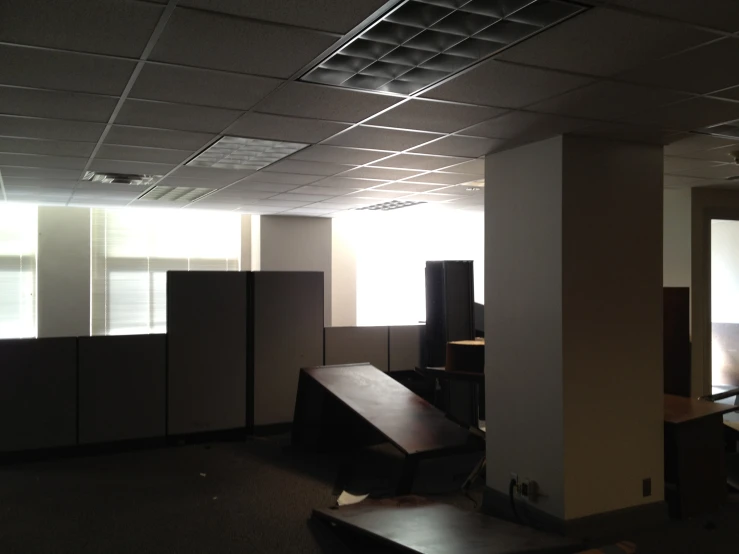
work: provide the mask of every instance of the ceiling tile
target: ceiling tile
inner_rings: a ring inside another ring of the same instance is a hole
[[[135,66],[135,61],[108,58],[91,55],[38,49],[0,44],[0,59],[4,60],[0,66],[0,84],[113,95],[121,94]]]
[[[663,186],[666,188],[681,188],[707,185],[715,182],[715,180],[673,175],[668,175],[664,175]]]
[[[220,190],[212,196],[218,199],[240,200],[242,204],[258,200],[262,200],[273,196],[279,192],[284,192],[282,191],[264,191],[235,189],[236,185]]]
[[[96,142],[106,126],[99,123],[79,122],[0,115],[0,136],[32,138],[67,141]]]
[[[320,186],[343,187],[351,189],[364,189],[373,187],[387,183],[390,180],[373,180],[342,177],[330,177],[322,180],[317,184]]]
[[[441,136],[433,133],[408,131],[366,126],[357,126],[328,140],[326,144],[362,148],[388,149],[396,151],[402,151],[432,140]]]
[[[613,75],[649,61],[716,39],[717,35],[682,24],[609,9],[596,7],[557,25],[503,52],[498,59],[536,66],[601,76]]]
[[[372,190],[387,191],[402,191],[408,193],[416,193],[433,191],[445,187],[442,185],[415,183],[413,183],[406,181],[399,181],[378,187]]]
[[[227,190],[230,191],[234,190],[241,191],[270,192],[270,196],[296,189],[296,185],[292,184],[288,184],[268,183],[244,180],[229,187]]]
[[[403,179],[403,178],[415,176],[419,174],[418,170],[395,169],[375,167],[361,167],[342,174],[341,177],[347,178],[364,179],[389,180]]]
[[[366,198],[350,196],[341,196],[343,197],[338,197],[316,204],[316,206],[329,208],[332,206],[342,206],[346,207],[365,206],[370,205],[377,202],[377,200],[372,198]]]
[[[355,197],[371,199],[375,202],[378,202],[382,200],[386,200],[395,199],[403,196],[407,196],[408,192],[391,191],[383,190],[365,190],[363,191],[355,192],[350,195],[351,197]]]
[[[592,125],[591,121],[537,113],[515,111],[472,127],[465,131],[471,135],[490,138],[511,139],[516,142],[542,140],[550,137],[569,132]]]
[[[159,129],[140,127],[113,125],[106,137],[105,143],[131,146],[154,147],[187,150],[200,150],[218,135],[191,132]]]
[[[322,176],[314,175],[306,175],[272,172],[265,170],[261,170],[244,180],[246,182],[256,182],[292,185],[296,186],[309,184],[319,180]]]
[[[712,92],[739,84],[739,77],[728,68],[736,67],[739,62],[739,39],[728,38],[723,40],[680,54],[648,64],[624,73],[618,76],[623,80],[669,88],[702,94]]]
[[[151,59],[183,65],[284,78],[288,78],[326,50],[336,41],[336,37],[301,29],[285,27],[184,8],[177,7],[152,53]]]
[[[88,157],[92,152],[94,147],[94,143],[44,140],[0,137],[0,152],[9,153],[32,154],[59,156]]]
[[[129,96],[134,98],[244,110],[250,108],[278,86],[282,81],[276,79],[163,64],[149,62],[144,65]]]
[[[274,163],[269,166],[269,172],[289,173],[306,175],[332,176],[352,168],[348,166],[337,164],[294,160],[288,159]]]
[[[292,191],[292,193],[299,194],[330,196],[342,196],[353,192],[353,190],[346,187],[329,187],[308,185],[306,186],[300,187]]]
[[[145,162],[176,164],[182,163],[193,155],[192,151],[175,150],[159,148],[149,148],[128,146],[103,144],[97,152],[96,157],[101,159],[138,161]]]
[[[123,105],[116,119],[117,124],[146,126],[165,129],[206,132],[218,133],[238,118],[241,113],[238,111],[207,107],[142,100],[128,99]]]
[[[278,197],[274,197],[254,204],[260,205],[264,205],[277,207],[281,207],[285,209],[288,209],[305,206],[311,203],[310,200],[305,201],[281,199],[278,199],[279,196],[285,196],[283,195],[278,195]]]
[[[681,175],[701,178],[721,180],[733,177],[739,176],[739,165],[731,164],[722,164],[718,165],[708,165],[703,167],[686,170],[679,173]]]
[[[299,160],[338,163],[348,165],[363,165],[393,155],[393,152],[387,151],[361,149],[320,145],[315,145],[302,150],[292,155],[290,159]]]
[[[448,136],[430,144],[414,149],[414,153],[467,157],[476,158],[484,155],[490,152],[497,146],[501,145],[505,141],[492,139],[464,136]]]
[[[438,203],[451,201],[455,200],[459,198],[458,196],[442,194],[428,193],[418,194],[411,196],[407,197],[406,200],[411,201],[417,202]]]
[[[96,158],[91,163],[89,167],[90,171],[138,174],[159,175],[164,175],[176,167],[172,164],[160,164],[139,162],[127,161],[118,161],[98,159]]]
[[[254,170],[232,170],[212,168],[189,166],[185,165],[178,168],[172,173],[172,177],[179,177],[205,180],[220,184],[229,184],[244,178],[255,174]]]
[[[578,135],[590,136],[608,139],[662,145],[669,144],[674,141],[685,135],[684,133],[651,125],[615,123],[601,123],[576,131]]]
[[[465,173],[480,176],[484,176],[485,170],[485,160],[479,158],[459,164],[447,169],[450,171],[461,173]]]
[[[433,173],[427,173],[411,179],[408,179],[409,182],[420,183],[446,185],[453,185],[470,182],[478,179],[479,176],[467,174],[440,172],[435,172]]]
[[[436,101],[419,99],[412,99],[372,119],[368,123],[374,125],[407,129],[448,133],[455,132],[485,120],[504,113],[504,110],[488,107],[462,105]]]
[[[177,177],[166,177],[157,182],[157,184],[180,187],[186,187],[199,188],[211,186],[216,187],[221,187],[229,184],[233,182],[230,178],[225,182],[214,183],[210,182],[206,179],[199,178]]]
[[[402,98],[368,92],[343,89],[332,87],[295,82],[290,82],[270,95],[255,107],[256,111],[275,114],[357,123],[399,102]]]
[[[633,115],[623,120],[627,122],[654,124],[664,127],[679,130],[690,131],[734,120],[739,119],[739,103],[706,98],[694,98],[686,101],[650,110],[644,113]]]
[[[559,115],[606,120],[618,119],[633,113],[674,102],[687,99],[688,95],[677,92],[622,83],[600,81],[595,83],[533,105],[528,108],[532,111]]]
[[[76,181],[80,176],[80,170],[42,169],[19,167],[2,167],[2,174],[7,183],[9,179],[24,180],[45,180],[52,179],[56,181]]]
[[[347,128],[349,124],[310,119],[277,116],[251,112],[245,114],[227,129],[224,134],[254,138],[259,138],[282,141],[313,143],[319,142]]]
[[[331,209],[314,209],[312,204],[309,208],[300,208],[287,211],[279,215],[283,216],[306,217],[324,217],[336,211]]]
[[[270,199],[270,201],[277,201],[281,202],[285,201],[294,202],[301,202],[305,204],[316,202],[330,198],[331,198],[331,195],[298,194],[297,194],[291,192],[278,195]]]
[[[731,32],[739,31],[739,4],[733,0],[707,0],[697,3],[693,0],[650,0],[646,2],[642,0],[610,0],[613,4],[639,10],[657,15],[688,22],[694,24]]]
[[[426,97],[468,103],[485,106],[494,106],[506,108],[520,108],[592,82],[592,79],[551,71],[490,60],[479,64],[470,70],[455,77],[423,94]]]
[[[685,158],[673,156],[664,156],[664,173],[673,174],[681,173],[696,169],[705,169],[719,165],[718,163],[710,160],[697,159],[693,158]]]
[[[415,154],[398,154],[389,158],[376,162],[370,165],[392,168],[397,168],[423,170],[436,170],[464,162],[469,160],[464,158],[435,156]]]
[[[739,101],[739,86],[733,87],[716,92],[711,93],[711,96]]]
[[[726,162],[733,163],[734,159],[733,152],[739,151],[739,143],[732,143],[732,144],[718,148],[714,148],[710,149],[682,154],[683,157],[720,162]]]
[[[279,2],[272,0],[251,0],[245,3],[228,0],[180,0],[181,5],[246,17],[314,29],[343,33],[349,31],[386,4],[386,0],[353,0],[349,3],[345,0],[312,0],[308,2],[301,0],[283,0]]]
[[[239,206],[238,212],[246,214],[269,214],[278,213],[284,210],[278,207],[270,206],[249,205]]]
[[[76,157],[47,156],[30,154],[4,153],[0,153],[0,166],[10,165],[10,166],[66,169],[84,169],[88,158]]]
[[[137,58],[141,55],[164,9],[160,6],[148,3],[127,1],[103,2],[96,0],[76,0],[72,2],[40,0],[4,0],[0,9],[0,41],[45,47]]]
[[[0,86],[0,110],[6,114],[82,121],[107,122],[117,102],[116,98],[96,95],[14,87]]]
[[[702,134],[690,134],[679,140],[665,147],[665,154],[676,155],[683,155],[694,152],[698,152],[706,150],[739,144],[739,139],[734,140]]]

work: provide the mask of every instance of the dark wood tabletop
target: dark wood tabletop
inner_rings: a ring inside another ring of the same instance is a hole
[[[727,413],[739,410],[739,406],[731,404],[724,404],[672,395],[664,394],[664,419],[665,423],[677,424],[695,420],[711,416],[720,416]]]
[[[417,454],[457,448],[464,449],[471,445],[469,430],[447,419],[444,413],[383,372],[369,364],[353,364],[338,366],[326,366],[302,369],[338,400],[363,418],[406,454]]]

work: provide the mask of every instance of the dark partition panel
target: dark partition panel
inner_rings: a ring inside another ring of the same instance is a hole
[[[0,340],[0,451],[8,452],[13,451],[68,446],[76,444],[77,424],[76,412],[77,400],[77,338],[45,338],[40,339]]]
[[[195,271],[188,272],[170,271],[167,275],[168,393],[168,434],[181,434],[241,428],[246,426],[247,291],[247,272]]]
[[[663,345],[664,393],[688,397],[690,393],[691,377],[690,319],[690,289],[686,287],[664,287],[663,292]]]
[[[301,367],[323,365],[324,301],[323,272],[255,272],[250,274],[251,285],[250,296],[252,300],[253,346],[249,380],[253,380],[253,425],[260,426],[292,422],[299,375]]]
[[[165,410],[166,334],[146,335],[79,337],[79,443],[86,444],[157,437],[165,437]]]

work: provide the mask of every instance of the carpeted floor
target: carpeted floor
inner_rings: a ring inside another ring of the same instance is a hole
[[[308,521],[313,507],[333,505],[341,488],[378,494],[389,491],[399,465],[390,450],[379,447],[351,460],[342,456],[317,456],[291,451],[284,437],[239,442],[192,445],[0,467],[0,554],[107,553],[155,553],[344,554],[348,551],[381,551],[352,544],[350,550],[336,543],[330,531]],[[739,550],[739,503],[730,502],[720,514],[669,525],[620,537],[637,541],[641,552],[681,554],[736,554]],[[434,499],[471,510],[480,497],[480,483],[469,499],[456,491],[433,495]],[[459,472],[447,471],[447,489],[454,488]]]

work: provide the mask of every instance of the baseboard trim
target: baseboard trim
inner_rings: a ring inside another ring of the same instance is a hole
[[[281,423],[262,425],[255,426],[252,433],[256,436],[264,437],[285,434],[292,432],[293,422],[284,422],[286,423]]]
[[[530,525],[540,530],[564,535],[589,541],[602,539],[621,538],[631,531],[653,527],[665,523],[669,520],[667,504],[662,501],[580,518],[565,520],[547,513],[529,504],[516,504],[522,508],[518,511],[521,521],[515,518],[508,495],[486,486],[483,493],[482,511],[490,515],[518,523]]]
[[[132,451],[166,447],[166,440],[164,436],[150,438],[133,439],[102,443],[93,443],[27,450],[0,453],[0,465],[34,462],[77,457],[87,457]]]

